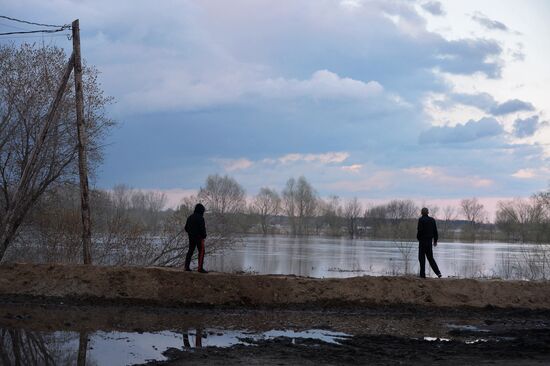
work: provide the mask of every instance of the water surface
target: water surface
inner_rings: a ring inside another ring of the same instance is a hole
[[[378,241],[357,239],[314,237],[258,236],[246,236],[242,243],[229,250],[207,257],[206,264],[209,269],[224,272],[242,271],[261,274],[280,274],[306,276],[321,278],[328,277],[349,277],[365,275],[389,275],[416,274],[418,270],[418,243],[412,242]],[[441,242],[434,250],[434,256],[444,276],[461,277],[492,277],[509,278],[526,277],[525,273],[518,273],[518,266],[532,256],[532,250],[539,250],[541,245],[497,243],[449,243]],[[428,275],[433,275],[426,261]]]
[[[164,361],[168,358],[163,354],[169,349],[173,349],[192,352],[198,348],[221,347],[229,347],[239,344],[250,345],[249,341],[269,340],[278,337],[291,338],[293,342],[297,339],[307,339],[336,344],[341,340],[350,336],[345,333],[314,329],[304,331],[282,330],[273,330],[261,333],[250,332],[245,330],[199,329],[194,328],[182,331],[138,332],[113,332],[97,331],[89,333],[70,332],[64,331],[38,332],[21,329],[0,328],[0,365],[16,364],[18,360],[24,364],[52,365],[77,365],[79,356],[85,355],[85,365],[112,366],[120,366],[141,364],[153,361]]]

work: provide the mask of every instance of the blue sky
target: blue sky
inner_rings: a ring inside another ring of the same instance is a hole
[[[105,189],[122,182],[137,188],[165,190],[174,201],[199,188],[209,173],[233,175],[253,196],[263,185],[280,189],[289,177],[306,176],[321,194],[377,200],[406,197],[422,201],[445,202],[475,196],[492,202],[505,197],[523,197],[547,187],[550,179],[550,128],[549,119],[550,71],[546,65],[550,52],[548,43],[550,4],[544,0],[418,1],[338,0],[268,1],[68,1],[2,0],[2,14],[45,23],[66,23],[80,17],[83,55],[102,72],[101,81],[106,92],[117,100],[109,112],[119,124],[109,138],[105,159],[94,184]],[[64,37],[43,38],[68,49],[71,45]]]

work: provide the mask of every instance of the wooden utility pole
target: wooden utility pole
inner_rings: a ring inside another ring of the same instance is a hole
[[[87,166],[87,158],[86,145],[87,139],[84,120],[83,89],[82,80],[82,66],[80,46],[79,20],[72,21],[72,35],[74,59],[75,94],[76,102],[76,117],[78,136],[78,158],[80,185],[81,201],[81,214],[83,230],[82,234],[83,256],[83,260],[84,264],[91,264],[91,218],[89,200],[89,192]]]

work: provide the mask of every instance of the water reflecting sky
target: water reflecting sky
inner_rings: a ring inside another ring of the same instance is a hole
[[[0,328],[0,365],[55,365],[120,366],[140,364],[155,360],[162,361],[167,359],[163,354],[167,349],[172,348],[185,351],[191,351],[198,348],[217,347],[228,347],[238,344],[248,344],[247,339],[260,340],[271,339],[282,336],[292,338],[312,339],[335,344],[348,335],[344,333],[325,330],[313,329],[302,331],[298,331],[279,329],[260,333],[256,333],[244,330],[207,329],[188,329],[180,331],[169,330],[157,332],[110,332],[98,331],[84,334],[82,338],[82,333],[57,331],[49,332],[37,332],[20,329]],[[79,364],[79,352],[83,352],[84,357]],[[87,343],[80,349],[82,339]]]
[[[227,272],[242,271],[249,271],[261,274],[290,274],[322,278],[327,277],[348,277],[366,275],[393,275],[409,273],[414,274],[418,273],[418,246],[417,242],[401,243],[390,241],[376,241],[356,239],[316,237],[256,236],[244,237],[243,244],[206,258],[206,266],[211,270]],[[510,277],[508,269],[512,263],[523,260],[531,245],[523,244],[491,243],[449,243],[441,242],[434,250],[434,256],[444,276],[469,277],[491,276]],[[428,274],[433,276],[432,272],[428,270]]]

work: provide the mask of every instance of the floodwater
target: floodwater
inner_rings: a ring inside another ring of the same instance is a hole
[[[212,364],[228,366],[252,363],[270,365],[302,365],[309,359],[308,365],[335,364],[398,364],[405,360],[412,365],[439,364],[442,359],[451,364],[483,364],[490,363],[512,365],[547,365],[550,340],[550,320],[547,313],[502,311],[495,309],[475,312],[470,309],[433,309],[389,308],[371,309],[359,308],[347,311],[280,311],[264,310],[243,312],[238,310],[230,311],[220,316],[219,310],[198,310],[113,307],[76,307],[56,305],[32,305],[0,304],[0,365],[80,365],[96,366],[181,364],[204,365]]]
[[[170,349],[193,352],[195,349],[213,347],[230,347],[238,344],[250,345],[250,341],[270,340],[280,336],[292,339],[307,339],[339,345],[339,341],[350,336],[344,333],[313,329],[304,331],[282,330],[273,330],[261,333],[250,332],[242,330],[198,329],[189,329],[183,332],[170,331],[150,332],[113,332],[97,331],[89,333],[61,331],[45,332],[35,332],[22,329],[0,329],[0,365],[9,365],[18,360],[24,364],[65,365],[75,365],[79,364],[78,358],[85,353],[86,365],[100,365],[117,366],[141,364],[153,361],[164,361],[168,359],[163,353]]]
[[[211,270],[223,272],[247,272],[261,274],[279,274],[305,276],[320,278],[333,277],[349,277],[365,275],[397,275],[418,273],[418,243],[412,242],[377,241],[357,239],[314,237],[256,236],[248,236],[243,238],[243,243],[221,253],[215,254],[206,258],[206,267]],[[532,270],[534,254],[539,254],[542,247],[546,252],[546,256],[550,255],[550,250],[542,246],[529,244],[440,242],[434,250],[434,256],[444,277],[476,278],[480,277],[519,278],[529,278],[524,271],[518,272],[519,265],[530,261]],[[426,260],[427,275],[433,275]],[[542,268],[549,263],[539,263]]]

